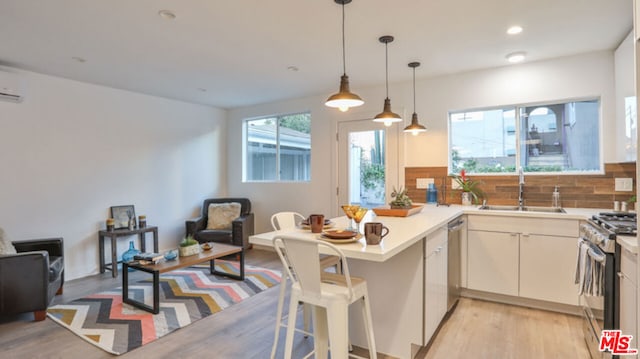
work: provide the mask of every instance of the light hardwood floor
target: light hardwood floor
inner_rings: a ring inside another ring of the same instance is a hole
[[[423,358],[427,359],[462,358],[487,359],[499,358],[504,359],[531,359],[562,358],[589,359],[590,356],[583,338],[581,318],[575,316],[466,298],[461,298],[451,316],[444,322],[432,344]]]
[[[480,358],[589,358],[580,333],[580,319],[572,316],[463,298],[451,316],[444,324],[430,348],[419,353],[418,359]],[[274,287],[147,345],[120,356],[124,358],[193,358],[198,357],[222,359],[268,358],[271,349],[279,287]],[[115,357],[85,342],[49,319],[35,323],[31,314],[0,318],[0,358],[112,358]],[[114,279],[108,273],[66,282],[64,295],[55,298],[55,303],[64,303],[83,296],[121,285],[121,277]],[[280,270],[280,263],[275,253],[252,249],[247,255],[247,264]],[[312,349],[313,341],[296,335],[294,358],[300,358]],[[278,356],[282,357],[285,334],[282,330]],[[366,351],[356,348],[356,354],[366,357]],[[381,354],[380,359],[390,358]]]

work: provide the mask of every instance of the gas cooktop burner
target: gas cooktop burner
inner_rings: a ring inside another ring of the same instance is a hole
[[[594,222],[595,222],[600,226],[617,234],[622,234],[635,235],[637,232],[636,213],[610,212],[603,212],[592,217]]]

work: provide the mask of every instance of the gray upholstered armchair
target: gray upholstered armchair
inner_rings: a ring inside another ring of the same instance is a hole
[[[46,316],[46,309],[56,294],[62,294],[64,279],[63,238],[54,238],[52,239],[44,239],[12,242],[18,254],[0,255],[0,315],[33,312],[36,321],[44,320]]]
[[[201,217],[192,219],[186,221],[186,234],[190,235],[200,243],[209,242],[214,242],[231,244],[241,246],[246,249],[250,247],[248,237],[254,234],[254,215],[251,211],[251,203],[249,199],[245,198],[219,198],[215,199],[206,199],[203,204]],[[240,203],[241,207],[240,216],[232,222],[231,229],[207,229],[207,222],[209,215],[209,205],[213,203],[230,203],[232,202]]]

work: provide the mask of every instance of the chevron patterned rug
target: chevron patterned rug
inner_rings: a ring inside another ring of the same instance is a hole
[[[160,313],[155,315],[122,303],[122,292],[121,288],[99,293],[64,304],[52,306],[47,311],[48,317],[88,342],[110,353],[119,355],[149,343],[178,329],[226,308],[279,283],[281,278],[281,272],[245,265],[245,281],[237,281],[225,277],[210,275],[208,264],[203,266],[195,266],[162,274],[160,278]],[[152,296],[151,279],[129,284],[130,296],[139,301],[147,298],[146,303],[150,303]],[[237,262],[217,260],[215,266],[220,270],[239,273]]]

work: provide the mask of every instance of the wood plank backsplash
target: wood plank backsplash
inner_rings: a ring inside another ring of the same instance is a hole
[[[605,165],[605,175],[547,175],[529,174],[525,175],[524,200],[526,206],[551,206],[552,195],[555,185],[559,187],[562,207],[571,208],[613,208],[613,201],[627,201],[636,191],[636,163],[613,163]],[[460,190],[452,190],[451,185],[452,177],[447,176],[447,167],[406,167],[405,172],[405,185],[412,200],[416,202],[426,202],[426,189],[416,189],[416,178],[434,178],[438,191],[439,202],[443,202],[443,181],[447,188],[444,203],[461,204]],[[468,178],[481,181],[480,188],[485,192],[488,205],[518,205],[518,175],[479,176],[473,175]],[[633,192],[615,192],[615,178],[633,178]]]

